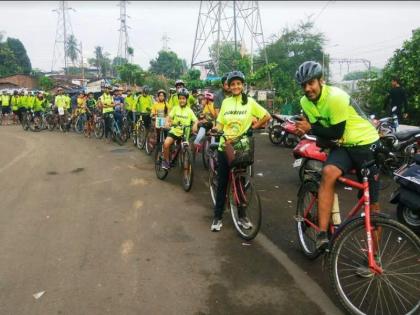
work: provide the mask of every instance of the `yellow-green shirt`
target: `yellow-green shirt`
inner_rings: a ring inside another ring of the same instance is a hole
[[[134,95],[130,95],[125,98],[124,102],[126,110],[136,112],[137,109],[136,106],[138,102],[138,97]]]
[[[321,95],[316,105],[305,96],[301,98],[300,103],[303,110],[308,117],[311,124],[318,122],[325,127],[329,127],[337,124],[346,121],[344,133],[340,142],[343,146],[368,145],[380,139],[378,133],[370,122],[359,115],[350,103],[350,96],[344,91],[336,87],[325,85],[322,88]]]
[[[4,107],[9,107],[10,105],[10,95],[1,95],[1,105]]]
[[[183,135],[183,127],[188,126],[190,126],[193,122],[197,121],[197,118],[192,110],[187,106],[183,107],[179,106],[177,106],[173,108],[169,114],[169,116],[171,119],[173,127],[170,129],[170,133],[171,133],[179,137]],[[177,126],[175,125],[181,124],[181,126]]]
[[[36,112],[40,111],[44,111],[45,105],[46,100],[44,99],[40,100],[37,96],[34,101],[33,110]]]
[[[153,104],[151,111],[152,115],[157,115],[159,117],[165,117],[165,107],[167,107],[166,103],[162,102],[157,102]]]
[[[27,108],[29,109],[33,109],[34,107],[35,99],[36,97],[31,95],[29,97],[28,95],[27,102]]]
[[[19,96],[12,96],[11,99],[12,110],[14,111],[18,110],[19,106]]]
[[[55,106],[57,106],[59,108],[64,108],[65,110],[66,106],[66,96],[64,95],[57,95],[55,98]]]
[[[179,102],[178,97],[176,92],[175,94],[174,94],[169,98],[168,103],[168,110],[170,111],[175,107],[179,105]]]
[[[254,117],[261,119],[269,113],[252,98],[248,96],[248,102],[244,105],[242,105],[242,98],[240,94],[239,96],[232,96],[224,99],[217,119],[217,122],[223,125],[223,129],[224,135],[228,140],[237,138],[247,132],[252,125],[252,121]],[[224,150],[224,137],[221,137],[219,147],[220,152]]]
[[[137,110],[137,112],[144,113],[150,112],[153,105],[153,99],[151,95],[145,95],[147,96],[141,95],[140,95],[138,99]]]
[[[99,99],[104,107],[103,107],[102,112],[105,113],[113,112],[114,110],[114,109],[111,105],[113,101],[113,97],[109,94],[105,94],[105,93],[101,95]],[[105,107],[106,106],[111,106],[109,107]]]

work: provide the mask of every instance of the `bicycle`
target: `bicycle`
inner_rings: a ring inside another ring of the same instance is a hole
[[[250,131],[236,139],[235,143],[244,143],[241,141],[246,140],[249,144],[249,148],[246,153],[247,157],[243,159],[239,156],[237,161],[232,161],[229,173],[227,190],[226,203],[227,210],[231,213],[233,222],[236,230],[241,237],[246,240],[251,240],[256,237],[260,229],[262,221],[262,208],[259,195],[252,180],[252,169],[254,150],[254,139]],[[216,203],[216,198],[218,182],[217,165],[217,151],[220,144],[216,142],[209,145],[209,187],[213,205]],[[246,228],[242,226],[239,219],[245,215],[245,213],[251,223],[251,228]],[[226,135],[222,132],[210,133],[210,136],[215,137],[216,140],[222,136],[226,139]]]
[[[47,123],[44,112],[40,112],[38,116],[35,112],[32,118],[33,119],[29,121],[29,126],[30,130],[34,132],[38,132],[47,128],[47,126],[46,128]]]
[[[363,165],[362,170],[363,181],[360,183],[343,176],[338,179],[339,182],[362,191],[363,194],[342,223],[338,212],[333,211],[332,223],[329,228],[330,243],[327,249],[329,276],[335,291],[343,306],[352,314],[413,314],[420,309],[420,240],[415,234],[402,224],[381,213],[371,213],[368,177],[370,167],[374,165],[376,161],[371,161]],[[315,238],[319,228],[317,224],[318,211],[317,206],[317,196],[320,173],[316,181],[312,175],[299,188],[297,209],[295,219],[299,243],[304,255],[310,259],[316,259],[321,253],[315,248]],[[360,211],[361,215],[357,216]]]
[[[189,131],[192,126],[187,126],[177,125],[183,128],[183,134],[181,138],[176,140],[171,150],[170,157],[170,164],[171,168],[176,166],[177,162],[182,172],[182,184],[183,190],[187,192],[191,190],[193,182],[193,174],[194,176],[192,161],[192,155],[189,144],[188,140],[189,136]],[[156,175],[160,180],[164,180],[167,176],[170,171],[162,168],[162,162],[164,159],[163,149],[164,137],[163,135],[165,130],[170,130],[166,128],[161,128],[159,137],[160,141],[158,143],[156,147],[155,156],[155,169]]]
[[[102,139],[104,135],[105,129],[105,123],[103,115],[99,110],[98,112],[94,112],[94,119],[93,117],[94,125],[94,134],[96,139]]]
[[[151,155],[155,149],[159,141],[160,143],[162,139],[160,139],[161,132],[161,128],[163,128],[166,120],[164,117],[155,117],[157,118],[152,118],[152,126],[147,134],[145,145],[145,151],[147,155]]]
[[[111,136],[112,140],[116,141],[120,146],[122,146],[124,142],[123,137],[121,131],[121,129],[116,120],[113,112],[112,112],[108,114],[111,120]]]
[[[139,150],[142,150],[145,146],[148,130],[145,125],[144,118],[145,115],[148,115],[146,114],[140,114],[138,119],[135,125],[134,129],[133,142],[135,137],[135,144]]]

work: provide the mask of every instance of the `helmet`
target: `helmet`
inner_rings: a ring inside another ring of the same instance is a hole
[[[185,96],[188,100],[189,95],[189,91],[185,88],[183,88],[179,90],[177,94],[178,94],[178,99],[179,97],[180,96]]]
[[[161,89],[159,90],[158,90],[156,95],[159,96],[160,93],[163,93],[166,98],[166,91],[162,89]]]
[[[13,94],[16,95],[18,94],[18,91],[16,90],[14,90]]]
[[[150,88],[149,88],[147,85],[143,86],[143,90],[142,88],[143,92],[147,93],[150,92]]]
[[[173,93],[177,90],[175,88],[169,88],[170,93]]]
[[[243,84],[245,81],[245,75],[240,71],[233,71],[229,73],[227,77],[228,84],[230,85],[231,83],[234,79],[238,79],[242,81]]]
[[[322,66],[318,63],[314,61],[306,61],[300,65],[295,75],[296,80],[299,84],[303,84],[313,79],[318,78],[318,79],[322,77],[323,73],[323,71]]]
[[[206,99],[212,101],[214,100],[214,94],[209,92],[205,92],[204,96],[205,98]]]
[[[177,81],[176,79],[175,86],[181,85],[184,85],[185,87],[185,82],[184,84],[183,80],[178,79]]]

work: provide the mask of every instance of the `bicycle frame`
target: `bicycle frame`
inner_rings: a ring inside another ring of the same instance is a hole
[[[367,175],[368,170],[364,170],[363,182],[361,183],[342,176],[338,178],[338,181],[346,185],[363,191],[362,197],[358,200],[357,204],[353,207],[346,217],[345,221],[337,227],[330,223],[330,230],[333,237],[335,233],[339,233],[340,229],[352,219],[356,217],[354,216],[363,208],[365,227],[367,237],[368,253],[368,259],[369,267],[376,273],[382,273],[382,269],[376,262],[374,258],[374,249],[372,235],[371,217],[370,204],[370,200],[369,185]],[[313,197],[304,213],[304,222],[309,225],[313,228],[318,232],[320,231],[319,227],[309,220],[307,218],[309,212],[317,201],[317,198]]]

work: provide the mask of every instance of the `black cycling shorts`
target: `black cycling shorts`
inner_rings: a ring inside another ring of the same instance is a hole
[[[183,136],[179,136],[172,134],[174,133],[169,132],[167,136],[167,137],[171,137],[172,138],[176,141],[183,138],[181,137]]]
[[[354,169],[360,182],[362,180],[361,169],[363,163],[371,161],[375,159],[373,148],[372,146],[379,144],[377,142],[368,145],[349,147],[340,147],[332,149],[329,154],[324,166],[329,165],[333,165],[337,167],[345,174]],[[379,196],[379,171],[377,166],[373,165],[370,169],[369,175],[370,195],[371,203],[375,203],[378,202]]]

